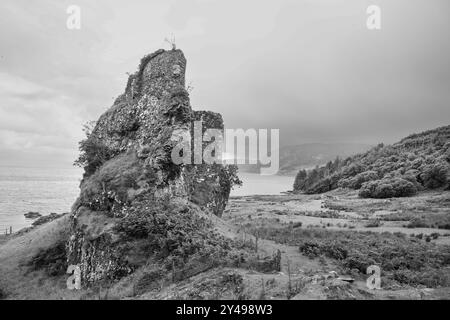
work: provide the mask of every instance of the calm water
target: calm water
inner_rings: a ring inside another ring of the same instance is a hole
[[[12,226],[14,232],[22,228],[30,226],[33,220],[25,219],[24,214],[30,211],[36,211],[44,215],[49,214],[53,212],[57,213],[68,212],[77,197],[79,193],[79,184],[82,174],[82,170],[77,168],[58,169],[50,168],[31,168],[9,167],[0,167],[0,233],[4,233],[5,228]],[[291,190],[294,178],[281,176],[262,176],[258,174],[241,173],[240,177],[243,182],[243,186],[232,191],[231,196],[241,196],[259,194],[279,194],[285,191]]]
[[[9,167],[0,167],[0,233],[4,233],[5,227],[13,226],[13,232],[30,225],[32,220],[25,219],[24,214],[30,211],[36,211],[44,215],[49,214],[53,212],[57,213],[68,212],[78,195],[79,191],[78,187],[82,174],[82,170],[75,168],[62,169],[48,168],[31,168]]]
[[[243,182],[243,186],[239,188],[235,188],[231,193],[231,196],[261,195],[274,195],[279,194],[286,191],[292,190],[293,185],[294,181],[294,177],[288,176],[263,176],[258,174],[246,173],[240,173],[239,176]]]

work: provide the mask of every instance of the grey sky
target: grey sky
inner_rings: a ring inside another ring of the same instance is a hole
[[[410,133],[448,124],[450,119],[450,2],[446,0],[369,0],[215,1],[211,0],[149,1],[99,1],[1,0],[0,5],[0,164],[69,165],[77,155],[77,142],[82,138],[81,125],[88,120],[96,119],[124,89],[128,72],[134,72],[142,56],[161,47],[168,48],[163,38],[174,35],[178,47],[184,51],[188,60],[187,83],[192,83],[191,103],[195,109],[207,109],[222,113],[227,126],[233,128],[280,128],[282,144],[297,144],[307,142],[359,142],[363,143],[392,142]],[[371,4],[380,5],[382,12],[382,30],[369,32],[366,27],[366,9]],[[81,6],[82,29],[77,31],[66,29],[66,8],[72,4]]]

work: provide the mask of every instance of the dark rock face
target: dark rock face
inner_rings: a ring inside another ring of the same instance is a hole
[[[193,111],[190,105],[189,95],[185,88],[186,60],[181,50],[159,51],[142,58],[139,70],[129,78],[125,93],[118,97],[113,106],[100,117],[92,131],[85,140],[80,143],[82,154],[77,162],[85,168],[80,195],[72,209],[72,232],[67,247],[69,264],[79,265],[82,273],[82,280],[85,284],[106,278],[118,277],[131,271],[120,250],[120,246],[115,244],[117,236],[114,231],[114,226],[118,219],[124,218],[133,206],[140,201],[151,199],[160,200],[178,198],[193,202],[212,213],[220,216],[225,208],[233,182],[235,172],[233,168],[219,164],[178,165],[172,162],[171,153],[177,141],[172,140],[172,135],[179,130],[191,130],[191,124],[197,120],[203,120],[203,129],[210,128],[223,129],[223,121],[220,114],[202,111]]]

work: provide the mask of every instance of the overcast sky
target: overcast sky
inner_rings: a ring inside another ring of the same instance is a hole
[[[279,128],[283,145],[310,142],[353,142],[362,143],[393,142],[408,134],[450,123],[450,0],[344,0],[240,1],[186,0],[100,1],[0,0],[0,164],[69,166],[77,155],[77,142],[83,137],[81,127],[86,121],[98,118],[124,89],[128,72],[135,72],[142,56],[161,48],[169,48],[163,38],[175,36],[178,48],[183,50],[188,61],[186,81],[195,88],[190,95],[193,109],[206,109],[222,113],[228,128]],[[366,28],[366,8],[372,4],[381,6],[381,30],[371,31]],[[81,7],[81,30],[66,29],[67,7],[73,3]]]

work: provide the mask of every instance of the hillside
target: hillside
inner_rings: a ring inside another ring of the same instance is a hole
[[[344,160],[338,159],[329,162],[325,165],[308,171],[300,170],[297,175],[294,184],[294,191],[309,193],[323,193],[341,187],[359,190],[359,196],[369,198],[378,198],[397,197],[414,195],[418,191],[449,187],[450,177],[450,125],[411,135],[392,145],[386,145],[380,144],[366,152],[349,157]]]
[[[278,175],[294,176],[299,170],[304,169],[312,168],[323,165],[330,161],[334,160],[338,157],[344,158],[369,150],[371,145],[364,144],[342,143],[306,143],[304,144],[284,146],[280,148],[279,159],[279,167]],[[238,165],[239,172],[254,173],[259,173],[261,165],[259,164],[246,164],[244,165]]]
[[[339,143],[306,143],[308,144],[303,144],[291,146],[285,146],[280,148],[280,169],[279,174],[295,174],[301,169],[312,168],[318,165],[320,166],[325,164],[330,161],[334,161],[338,157],[345,158],[369,150],[372,146],[365,144]]]

